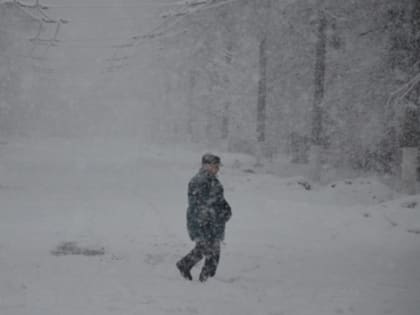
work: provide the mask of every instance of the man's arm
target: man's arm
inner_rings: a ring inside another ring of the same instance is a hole
[[[228,202],[224,199],[223,200],[221,209],[221,213],[220,215],[222,219],[226,222],[231,218],[232,214],[231,208]]]

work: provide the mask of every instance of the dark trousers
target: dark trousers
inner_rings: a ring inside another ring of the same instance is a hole
[[[201,272],[201,275],[205,277],[213,277],[216,272],[220,257],[220,241],[216,240],[214,241],[197,241],[195,246],[192,251],[179,261],[179,263],[185,270],[189,270],[193,268],[199,261],[205,257],[205,262]]]

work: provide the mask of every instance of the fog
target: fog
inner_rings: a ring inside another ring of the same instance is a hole
[[[0,22],[1,80],[0,129],[3,135],[31,137],[69,137],[112,136],[136,138],[151,142],[184,143],[221,148],[230,152],[253,154],[260,164],[262,158],[272,160],[284,154],[297,164],[315,160],[328,168],[347,168],[363,172],[399,175],[403,158],[400,150],[404,147],[418,147],[420,140],[419,107],[416,89],[419,81],[417,55],[417,17],[412,0],[380,2],[376,0],[362,1],[269,0],[145,1],[124,0],[113,2],[96,0],[67,2],[50,0],[40,3],[2,1]],[[316,160],[309,158],[312,149],[318,152]]]
[[[6,48],[11,64],[18,69],[15,75],[19,77],[14,87],[17,98],[5,105],[14,118],[14,127],[9,120],[6,132],[28,136],[57,136],[62,137],[104,135],[122,135],[139,137],[147,131],[146,125],[151,123],[148,111],[156,99],[161,89],[159,76],[158,49],[156,43],[152,41],[133,40],[133,37],[147,34],[163,22],[159,14],[171,1],[120,1],[106,2],[94,0],[92,1],[45,1],[40,4],[49,8],[42,10],[44,15],[40,15],[37,8],[21,7],[20,11],[11,9],[4,10],[5,14],[1,28],[6,32],[13,45]],[[37,21],[21,29],[22,19],[39,16],[45,20],[41,22]],[[46,16],[61,23],[45,23]],[[10,18],[13,13],[19,14],[19,20]],[[21,2],[30,6],[29,2]]]

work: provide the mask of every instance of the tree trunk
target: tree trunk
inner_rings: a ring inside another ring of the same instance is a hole
[[[224,104],[222,122],[222,131],[221,129],[222,135],[221,134],[222,140],[227,140],[229,137],[229,123],[230,119],[229,118],[230,114],[231,100],[230,98],[228,88],[229,90],[231,84],[230,79],[228,74],[225,74],[224,78],[223,82],[224,80],[225,89],[228,93],[226,93],[226,99]],[[229,69],[232,62],[232,54],[233,46],[231,42],[228,43],[225,55],[225,62],[227,66],[227,69]]]
[[[416,194],[418,163],[418,149],[420,145],[420,86],[418,83],[409,93],[404,101],[406,105],[403,122],[401,143],[402,151],[401,177],[402,183],[402,191],[409,194]],[[410,8],[407,9],[407,12],[411,12],[410,21],[410,25],[411,31],[408,35],[408,40],[410,49],[409,53],[409,67],[412,69],[407,69],[408,73],[412,71],[417,74],[420,68],[418,65],[418,56],[420,52],[420,40],[418,36],[420,33],[420,0],[413,0]]]
[[[267,41],[266,36],[262,37],[259,43],[259,71],[258,92],[257,115],[257,142],[262,143],[265,141],[266,115],[266,109],[267,87],[266,88],[267,80],[267,58],[266,45]]]
[[[193,131],[194,111],[194,93],[196,82],[196,75],[194,71],[190,71],[189,73],[188,84],[187,101],[188,111],[187,132],[191,140],[193,140],[193,136],[194,130]]]
[[[402,150],[401,178],[402,184],[402,191],[408,194],[412,195],[416,194],[417,178],[416,169],[417,165],[418,149],[415,147],[403,147]]]
[[[324,99],[325,85],[326,59],[326,33],[327,21],[323,12],[319,11],[319,21],[317,33],[317,39],[315,55],[314,85],[313,111],[312,122],[312,145],[323,145],[322,136],[322,122],[323,118],[322,111],[322,104]]]
[[[204,136],[206,141],[209,143],[213,140],[212,135],[213,128],[214,124],[214,113],[211,108],[214,108],[211,98],[206,98],[206,104],[205,102],[206,110],[205,108],[206,113],[205,126],[205,134]],[[213,84],[210,83],[209,88],[208,94],[213,96]]]
[[[315,181],[320,181],[321,173],[321,156],[324,143],[322,135],[323,131],[322,123],[323,119],[322,106],[324,98],[325,86],[326,58],[326,44],[327,40],[326,35],[327,20],[323,12],[319,11],[318,14],[319,18],[317,34],[317,40],[315,54],[314,85],[314,92],[312,112],[312,146],[310,152],[310,164],[311,172],[310,177]]]
[[[261,167],[263,156],[263,145],[266,139],[266,110],[267,88],[267,46],[267,39],[265,35],[261,39],[259,43],[259,73],[258,90],[257,113],[257,137],[256,160],[256,165]]]

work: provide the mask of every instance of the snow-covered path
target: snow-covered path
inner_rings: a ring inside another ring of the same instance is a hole
[[[174,263],[192,247],[185,230],[186,184],[197,169],[201,152],[143,146],[127,141],[62,141],[55,140],[30,142],[19,140],[0,147],[0,314],[5,315],[188,314],[256,314],[279,315],[377,314],[420,315],[420,235],[408,233],[406,225],[420,226],[420,221],[402,220],[394,208],[404,202],[418,202],[418,196],[387,202],[397,196],[373,179],[360,179],[307,190],[297,183],[298,177],[281,178],[271,174],[246,172],[252,165],[249,158],[239,155],[222,155],[225,165],[220,176],[235,215],[227,226],[226,242],[217,276],[204,284],[182,280],[175,268]],[[75,255],[53,255],[52,251],[64,242],[76,242],[80,247],[106,251],[104,255],[93,256]],[[420,207],[416,205],[403,209],[417,220]]]

